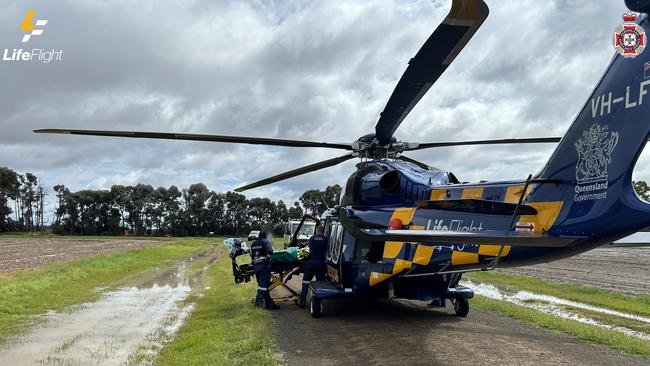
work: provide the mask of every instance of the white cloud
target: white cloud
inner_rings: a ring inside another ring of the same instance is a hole
[[[157,141],[32,134],[32,128],[51,127],[169,131],[278,137],[349,143],[359,136],[372,131],[379,114],[410,59],[446,14],[450,1],[310,1],[282,2],[144,1],[136,3],[117,0],[97,2],[67,1],[4,4],[0,19],[0,45],[11,48],[19,46],[19,25],[28,8],[49,21],[44,34],[33,39],[33,47],[64,48],[64,62],[47,64],[0,63],[0,79],[6,87],[0,99],[0,164],[21,171],[34,171],[50,185],[64,183],[72,189],[106,188],[113,184],[131,184],[138,181],[156,186],[185,186],[201,180],[214,190],[225,190],[293,168],[340,155],[340,151],[172,141]],[[395,135],[400,139],[418,142],[561,135],[591,92],[613,52],[609,41],[624,9],[623,1],[501,1],[488,1],[492,13],[471,42],[408,117]],[[408,155],[456,173],[463,180],[523,178],[539,169],[550,155],[553,146],[447,148],[417,152]],[[352,162],[252,191],[248,195],[266,195],[292,203],[304,189],[344,182],[356,163]],[[639,169],[645,178],[650,169]]]

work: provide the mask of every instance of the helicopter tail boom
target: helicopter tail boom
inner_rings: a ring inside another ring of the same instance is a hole
[[[558,222],[564,222],[559,229],[565,235],[588,233],[593,236],[614,236],[639,230],[650,225],[650,205],[640,200],[634,191],[632,184],[632,173],[637,160],[650,135],[650,121],[648,117],[650,105],[650,75],[645,72],[646,57],[626,58],[616,54],[598,84],[542,171],[538,174],[535,180],[548,183],[539,184],[528,197],[528,201],[557,201],[559,197],[564,203]],[[639,18],[639,24],[648,28],[647,14]]]

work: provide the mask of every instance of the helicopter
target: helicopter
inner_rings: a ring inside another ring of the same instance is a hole
[[[616,53],[592,93],[563,137],[514,138],[490,140],[415,143],[396,140],[394,134],[407,115],[460,53],[487,18],[489,10],[483,0],[453,0],[450,11],[412,59],[398,82],[376,124],[374,133],[367,134],[350,143],[337,143],[254,137],[178,133],[63,129],[39,129],[34,132],[117,137],[185,140],[344,150],[345,154],[250,183],[235,189],[241,192],[336,165],[352,159],[361,159],[344,186],[339,205],[326,211],[320,218],[330,239],[327,257],[327,281],[313,281],[310,286],[310,311],[313,318],[321,315],[324,299],[360,296],[387,298],[391,297],[422,300],[441,307],[450,301],[457,316],[467,316],[473,291],[458,284],[463,273],[547,262],[579,254],[628,236],[650,225],[650,205],[639,198],[632,187],[632,170],[649,136],[650,75],[644,75],[650,57],[648,53],[632,58]],[[542,170],[525,178],[496,182],[461,183],[453,174],[408,157],[405,152],[441,147],[501,144],[528,144],[533,143],[558,143]],[[625,0],[628,9],[641,14],[634,15],[635,24],[649,29],[650,0]]]

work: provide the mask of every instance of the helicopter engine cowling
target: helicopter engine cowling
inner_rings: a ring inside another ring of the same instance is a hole
[[[424,169],[412,163],[401,161],[380,160],[359,164],[357,172],[351,175],[347,182],[345,192],[342,196],[341,205],[371,205],[376,204],[389,205],[428,199],[432,188],[448,184],[453,180],[447,172],[433,168],[429,169]]]

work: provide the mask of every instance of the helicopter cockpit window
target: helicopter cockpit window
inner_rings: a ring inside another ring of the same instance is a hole
[[[454,184],[459,184],[460,182],[456,176],[451,172],[448,172],[448,177],[449,183]]]

